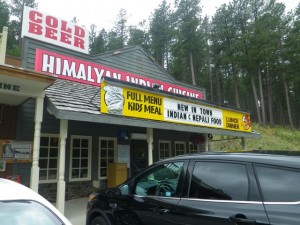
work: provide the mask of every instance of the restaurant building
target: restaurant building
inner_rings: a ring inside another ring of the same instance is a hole
[[[177,155],[209,150],[209,140],[215,135],[223,135],[243,138],[248,137],[259,137],[258,133],[252,132],[249,112],[220,106],[206,101],[205,89],[179,82],[169,74],[148,54],[139,46],[129,47],[96,55],[88,55],[88,30],[37,10],[25,7],[22,33],[23,37],[21,67],[16,67],[0,64],[0,136],[2,147],[1,160],[3,169],[0,176],[14,178],[38,192],[52,202],[56,202],[57,208],[64,213],[64,201],[85,196],[95,188],[105,188],[110,180],[118,177],[118,166],[125,166],[126,172],[124,179],[131,176],[155,161]]]

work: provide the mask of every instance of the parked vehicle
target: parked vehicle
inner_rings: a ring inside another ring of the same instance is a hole
[[[0,178],[0,223],[2,225],[72,225],[54,206],[41,196],[32,190],[21,184],[5,179]]]
[[[114,188],[103,190],[91,195],[87,207],[86,225],[169,225],[173,224],[182,225],[235,225],[248,224],[296,225],[300,223],[300,156],[291,156],[245,153],[204,153],[202,154],[180,156],[157,162],[119,186]]]

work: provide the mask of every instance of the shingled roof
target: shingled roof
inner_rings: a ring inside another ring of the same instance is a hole
[[[46,96],[48,100],[55,106],[57,110],[72,111],[86,113],[100,115],[100,87],[79,83],[74,82],[65,80],[57,79],[53,85],[46,89]]]

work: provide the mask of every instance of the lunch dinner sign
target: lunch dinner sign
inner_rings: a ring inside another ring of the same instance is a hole
[[[216,128],[246,132],[251,132],[251,128],[250,115],[240,112],[222,109],[188,102],[166,97],[149,92],[137,90],[132,88],[111,86],[104,81],[101,84],[101,113],[118,115],[123,116],[153,120],[177,123]]]

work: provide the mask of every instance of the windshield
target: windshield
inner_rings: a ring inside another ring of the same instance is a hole
[[[61,225],[64,223],[47,208],[40,204],[34,201],[28,201],[21,200],[17,201],[0,201],[0,224],[3,225]]]

